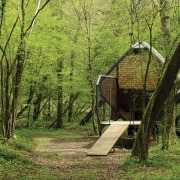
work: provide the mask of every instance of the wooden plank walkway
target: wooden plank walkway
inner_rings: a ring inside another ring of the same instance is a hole
[[[109,125],[107,124],[112,125],[138,125],[142,122],[140,121],[132,121],[134,120],[128,121],[130,120],[126,121],[127,120],[121,121],[115,121],[112,120],[108,121],[102,121],[101,124],[105,124]]]
[[[115,143],[116,143],[119,138],[130,124],[134,124],[129,121],[123,121],[119,122],[111,122],[111,124],[108,128],[96,142],[92,147],[87,153],[88,156],[106,156],[113,147]],[[138,125],[140,124],[140,121],[135,121],[135,124]]]

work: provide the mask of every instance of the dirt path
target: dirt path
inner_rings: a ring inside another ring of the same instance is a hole
[[[63,176],[68,177],[67,179],[70,179],[72,173],[78,173],[83,171],[84,175],[87,173],[91,175],[97,179],[113,179],[119,173],[124,159],[129,155],[130,151],[125,149],[116,149],[107,156],[93,157],[86,156],[86,153],[91,146],[93,145],[97,138],[98,137],[94,137],[88,138],[84,137],[84,138],[69,139],[47,138],[38,138],[34,139],[38,142],[36,149],[41,155],[36,159],[36,163],[51,166],[55,170],[60,171]],[[85,179],[81,173],[77,178],[82,177],[79,179]],[[54,157],[51,156],[58,155]]]

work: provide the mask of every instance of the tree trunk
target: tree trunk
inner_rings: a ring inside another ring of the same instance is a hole
[[[61,129],[63,126],[63,115],[62,117],[63,109],[62,96],[63,94],[61,90],[59,90],[58,93],[58,98],[57,113],[57,122],[56,127]]]
[[[162,150],[167,150],[169,147],[169,140],[174,119],[174,109],[175,109],[174,107],[175,103],[174,105],[175,100],[174,97],[175,93],[175,89],[173,88],[170,93],[168,98],[167,99],[165,103],[165,105],[164,112],[165,110],[164,117],[162,123]]]
[[[129,33],[131,45],[135,44],[136,40],[134,32],[135,20],[135,7],[136,9],[135,5],[134,0],[131,0],[130,3],[130,7],[128,8],[130,8],[129,12],[130,16],[130,23],[131,21],[130,28],[130,32]]]
[[[176,129],[172,126],[175,119],[174,115],[175,113],[175,105],[174,100],[175,94],[175,90],[172,90],[169,96],[166,101],[165,106],[164,117],[162,123],[162,148],[163,150],[168,149],[169,145],[169,137],[171,133],[171,130]],[[164,45],[164,49],[166,60],[163,71],[164,70],[165,70],[168,63],[169,63],[170,59],[169,55],[170,53],[171,36],[170,31],[170,15],[169,8],[170,10],[169,0],[160,0],[161,12],[160,10],[161,23],[162,33]]]
[[[30,127],[30,116],[31,110],[31,106],[29,106],[28,109],[28,114],[26,127],[29,129]]]
[[[41,108],[42,95],[40,94],[38,94],[37,97],[36,101],[34,103],[33,119],[33,122],[37,120],[40,114],[41,110],[40,108]]]
[[[20,86],[22,75],[24,69],[25,53],[25,38],[24,31],[25,15],[24,4],[24,0],[22,0],[21,6],[22,18],[21,27],[21,31],[20,40],[21,40],[17,51],[15,59],[15,62],[17,62],[15,71],[15,75],[13,78],[13,94],[11,107],[10,111],[10,115],[8,119],[7,120],[7,128],[6,126],[7,132],[6,137],[9,138],[12,136],[15,128],[17,114],[18,102]]]
[[[92,116],[92,110],[90,110],[84,118],[80,121],[79,125],[83,125],[87,124],[90,120]],[[104,103],[104,101],[100,101],[98,106],[101,107]],[[88,107],[88,109],[89,109],[89,108]]]
[[[52,116],[51,115],[51,96],[49,92],[48,97],[48,117],[50,120]]]
[[[58,128],[62,128],[63,126],[63,115],[62,117],[63,109],[63,93],[62,82],[63,78],[62,75],[63,63],[63,59],[60,59],[58,63],[58,80],[59,84],[57,98],[57,122],[56,127]]]
[[[160,4],[161,10],[160,12],[161,22],[162,33],[164,41],[164,49],[167,57],[170,48],[169,47],[171,42],[170,33],[170,17],[169,13],[170,14],[169,10],[170,10],[169,0],[160,0]]]
[[[68,113],[68,122],[71,122],[72,121],[73,111],[73,104],[74,100],[73,102],[74,96],[74,95],[72,91],[72,84],[74,73],[74,52],[72,51],[71,55],[71,59],[70,66],[71,70],[69,76],[70,76],[70,80],[71,86],[70,87],[71,93],[70,91],[69,103],[68,108],[69,106]],[[75,35],[74,44],[76,41],[76,37]]]
[[[73,107],[74,99],[73,101],[74,97],[74,94],[70,94],[69,102],[68,107],[69,107],[68,110],[68,122],[72,122],[73,111]]]
[[[17,117],[18,118],[22,115],[25,110],[28,109],[32,101],[34,94],[35,90],[34,86],[30,85],[29,96],[29,97],[26,102],[26,105],[18,112]]]
[[[3,62],[3,58],[1,58],[0,62],[1,78],[1,119],[0,117],[1,125],[1,129],[3,137],[5,134],[4,119],[5,116],[4,111],[5,113],[4,109],[5,111],[4,98],[4,76],[3,78],[4,71]],[[0,24],[0,40],[2,35],[2,34],[1,31],[2,33],[2,28],[4,16],[5,6],[6,6],[6,2],[7,1],[3,0],[1,2],[1,9]]]
[[[144,126],[141,124],[138,131],[136,140],[135,141],[132,152],[132,156],[134,156],[138,157],[142,160],[143,160],[147,159],[148,155],[148,145],[152,130],[155,124],[158,119],[158,116],[164,105],[164,103],[169,95],[174,85],[174,82],[177,76],[178,72],[180,68],[180,44],[179,44],[170,61],[158,85],[149,102],[145,111],[143,118]],[[143,131],[143,127],[144,129],[144,134]]]

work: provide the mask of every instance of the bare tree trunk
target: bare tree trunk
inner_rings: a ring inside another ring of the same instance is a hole
[[[62,128],[63,126],[63,118],[62,113],[63,115],[63,110],[62,95],[63,95],[61,90],[59,90],[58,93],[58,98],[57,113],[57,122],[56,127],[58,128]]]
[[[176,129],[171,125],[175,124],[175,116],[174,118],[175,110],[175,102],[174,104],[175,98],[174,100],[175,95],[175,91],[173,88],[167,100],[166,101],[165,106],[164,117],[162,121],[162,148],[163,150],[168,149],[169,145],[169,137],[171,133],[171,130]],[[160,13],[161,21],[161,25],[164,45],[164,49],[166,60],[164,67],[164,71],[166,69],[168,62],[169,64],[170,59],[169,55],[170,55],[171,36],[170,31],[170,15],[169,8],[170,10],[169,0],[160,0],[160,5],[161,9]]]
[[[31,105],[30,107],[29,105],[28,110],[27,122],[26,127],[29,128],[30,128],[30,119],[31,109]]]
[[[93,57],[90,55],[92,54],[91,49],[92,51],[91,44],[92,44],[91,39],[91,20],[90,22],[91,17],[90,9],[87,9],[86,4],[85,2],[84,5],[83,10],[85,26],[86,31],[87,47],[88,66],[87,69],[88,73],[87,71],[88,76],[87,79],[88,79],[91,91],[91,104],[92,114],[93,128],[95,133],[99,132],[98,131],[97,124],[95,116],[95,89],[94,82],[93,61]]]
[[[135,10],[136,12],[135,8],[135,4],[133,0],[131,0],[130,3],[130,9],[129,10],[131,23],[130,26],[130,31],[129,36],[130,34],[130,39],[131,45],[135,44],[136,40],[134,32],[135,18]]]
[[[23,71],[24,70],[25,52],[25,37],[24,33],[25,19],[25,13],[24,4],[24,0],[22,0],[21,5],[21,16],[22,14],[21,26],[20,43],[16,54],[15,61],[16,62],[17,62],[16,66],[15,75],[13,78],[13,94],[9,118],[7,119],[6,128],[6,137],[9,138],[12,136],[15,128],[17,112],[18,102],[19,93],[20,85],[21,80]]]
[[[48,117],[50,120],[51,116],[51,96],[49,92],[48,97]]]
[[[75,97],[79,95],[79,92],[78,94],[74,94],[73,92],[73,88],[72,84],[74,76],[74,63],[75,53],[73,49],[71,53],[71,57],[70,68],[71,68],[70,72],[69,76],[70,74],[70,84],[71,84],[70,88],[71,90],[69,99],[69,103],[68,108],[69,106],[68,113],[68,122],[71,122],[72,121],[73,111],[73,104],[75,100],[73,100],[77,98]],[[79,32],[77,32],[74,38],[74,44],[76,44],[78,35]]]
[[[1,127],[2,135],[5,136],[5,118],[4,120],[5,116],[5,106],[4,91],[4,74],[3,59],[4,56],[3,55],[0,61],[1,78],[1,117],[0,119],[1,123]],[[2,28],[4,16],[5,6],[6,6],[6,2],[7,1],[3,0],[1,2],[1,9],[0,24],[0,40],[2,35],[2,34],[1,31],[2,33]],[[3,54],[5,53],[4,51]]]
[[[69,102],[68,107],[69,105],[68,114],[68,122],[72,122],[73,110],[73,104],[74,100],[73,102],[74,94],[70,94]]]
[[[69,106],[68,113],[68,122],[71,122],[72,121],[73,111],[73,104],[74,100],[73,102],[74,97],[74,93],[72,91],[72,84],[74,73],[74,52],[72,52],[71,55],[71,60],[70,64],[71,70],[69,76],[70,74],[70,81],[71,85],[70,89],[71,89],[69,100],[69,103],[68,108]],[[74,44],[76,41],[76,35],[75,37]]]
[[[143,118],[144,124],[144,132],[143,134],[142,127],[142,123],[140,126],[137,135],[137,137],[134,144],[132,152],[132,156],[134,156],[138,157],[142,160],[143,160],[147,159],[148,155],[148,146],[151,133],[156,121],[158,120],[158,116],[164,105],[164,103],[168,97],[174,85],[174,82],[177,76],[178,72],[180,68],[180,44],[179,44],[166,69],[158,85],[158,86],[152,96],[145,111]]]
[[[10,86],[9,79],[10,81],[10,76],[12,73],[12,71],[10,71],[10,68],[8,60],[6,54],[6,50],[9,42],[11,38],[13,32],[15,28],[18,21],[18,19],[17,17],[15,22],[16,23],[14,23],[9,36],[3,49],[1,46],[2,53],[1,62],[0,60],[1,76],[1,115],[2,135],[5,137],[7,137],[7,133],[9,131],[9,126],[11,126],[11,123],[7,121],[11,121],[10,110],[11,110],[10,99],[10,94],[9,89],[10,91]],[[7,130],[7,132],[5,131]]]
[[[160,0],[160,4],[161,10],[160,12],[161,22],[162,33],[164,41],[164,49],[167,57],[168,55],[169,49],[170,49],[169,47],[171,42],[170,27],[170,17],[169,13],[170,14],[169,10],[170,10],[169,0]]]
[[[41,111],[40,107],[41,109],[42,96],[43,95],[39,94],[38,93],[37,98],[34,103],[33,117],[33,122],[37,120],[40,114]]]
[[[91,43],[90,37],[89,36],[88,43],[89,47],[88,48],[89,53],[88,58],[88,67],[89,73],[88,71],[89,75],[89,82],[91,90],[91,104],[92,114],[93,128],[95,133],[99,132],[98,131],[97,128],[97,124],[95,116],[95,104],[96,106],[95,101],[95,89],[94,82],[93,77],[94,79],[93,74],[92,62],[91,55],[91,47],[90,43]]]
[[[143,114],[145,111],[146,105],[146,101],[147,85],[147,81],[149,70],[150,65],[152,58],[152,32],[153,22],[152,24],[148,24],[150,36],[150,45],[149,58],[148,60],[145,74],[143,88]],[[148,154],[147,150],[146,143],[142,137],[142,148],[141,150],[143,154]],[[145,125],[144,118],[142,119],[141,128],[142,136],[146,136],[145,127]]]
[[[174,97],[175,93],[175,89],[174,86],[170,93],[168,98],[167,99],[165,103],[165,106],[164,111],[165,111],[163,120],[162,125],[162,150],[165,150],[169,148],[169,140],[171,132],[172,126],[173,128],[173,123],[175,119],[174,120],[175,99]]]
[[[63,77],[62,76],[63,63],[63,59],[60,59],[58,63],[58,80],[59,84],[57,98],[57,122],[56,127],[58,128],[62,128],[63,126],[63,115],[62,117],[63,109],[63,95],[62,80]]]
[[[26,105],[18,112],[17,117],[18,119],[21,115],[21,113],[22,115],[24,111],[29,108],[30,105],[32,101],[34,94],[35,90],[34,86],[30,85],[29,96],[29,97],[26,102]]]

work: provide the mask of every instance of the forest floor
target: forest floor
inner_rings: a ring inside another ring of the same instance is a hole
[[[153,146],[149,151],[149,159],[145,162],[141,162],[137,159],[130,158],[131,151],[124,148],[115,148],[115,151],[111,152],[106,156],[86,156],[87,152],[97,140],[99,136],[87,136],[87,133],[82,131],[75,131],[71,129],[57,130],[43,128],[39,129],[30,129],[30,130],[22,128],[17,130],[17,139],[0,143],[0,180],[9,180],[13,179],[22,180],[36,179],[41,180],[114,180],[132,179],[133,180],[145,179],[156,180],[164,180],[169,179],[178,180],[180,176],[180,170],[179,166],[180,162],[180,146],[177,144],[167,151],[162,152],[161,148],[161,144]]]
[[[128,157],[130,157],[131,151],[124,148],[116,148],[106,156],[87,156],[86,153],[96,141],[99,137],[94,136],[90,137],[80,137],[65,139],[54,137],[34,137],[35,142],[37,142],[37,146],[34,150],[41,154],[38,158],[36,157],[35,161],[41,165],[45,165],[52,168],[55,176],[58,174],[59,175],[58,179],[80,179],[84,180],[89,179],[105,179],[109,180],[120,179],[178,179],[180,176],[179,171],[175,170],[175,171],[171,177],[171,173],[168,174],[168,169],[170,166],[163,165],[164,161],[158,156],[157,161],[146,164],[137,164],[130,160],[127,161]],[[177,163],[180,161],[177,157]],[[169,155],[169,160],[171,158]],[[171,157],[175,158],[176,156]],[[167,177],[166,172],[168,175]]]
[[[113,152],[110,152],[108,156],[94,156],[94,157],[85,155],[87,152],[98,138],[99,137],[85,137],[81,138],[69,139],[48,138],[35,137],[35,141],[39,142],[35,150],[42,155],[35,159],[38,164],[42,164],[50,166],[54,169],[61,172],[60,175],[62,179],[87,179],[115,179],[119,173],[122,165],[125,159],[130,154],[130,150],[116,148]],[[51,157],[50,153],[56,154],[57,158]]]

